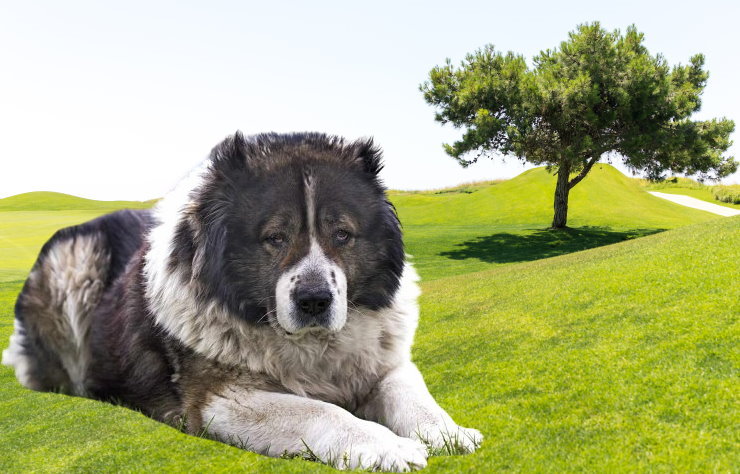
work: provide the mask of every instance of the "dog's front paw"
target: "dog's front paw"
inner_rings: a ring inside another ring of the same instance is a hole
[[[421,443],[412,439],[400,437],[391,433],[385,438],[354,444],[345,452],[344,457],[335,467],[347,469],[365,469],[398,472],[407,472],[424,468],[427,463],[427,448]]]
[[[312,444],[304,442],[309,459],[317,460],[338,469],[360,469],[376,471],[407,472],[426,467],[428,454],[427,447],[417,440],[403,437],[397,435],[384,426],[364,420],[357,420],[359,426],[354,426],[349,429],[329,430]]]
[[[455,425],[437,424],[421,425],[413,434],[413,438],[417,439],[429,447],[433,454],[461,454],[472,453],[481,445],[483,438],[482,434],[478,430]]]

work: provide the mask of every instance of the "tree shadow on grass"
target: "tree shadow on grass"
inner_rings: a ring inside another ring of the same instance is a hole
[[[438,255],[456,260],[475,259],[490,263],[508,263],[528,261],[552,257],[615,243],[660,232],[666,229],[634,229],[626,231],[614,231],[607,227],[586,226],[578,228],[569,228],[560,230],[536,229],[522,233],[498,233],[469,240],[456,245],[456,249],[442,252]]]

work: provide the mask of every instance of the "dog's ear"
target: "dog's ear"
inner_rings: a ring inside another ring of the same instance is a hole
[[[233,167],[240,168],[246,165],[246,140],[241,131],[237,130],[234,135],[226,137],[223,141],[214,147],[211,152],[210,158],[214,164],[219,164],[223,163]]]
[[[383,168],[382,157],[382,152],[380,148],[375,145],[372,138],[368,138],[357,140],[354,144],[355,154],[356,158],[362,162],[365,171],[373,175],[378,175]]]

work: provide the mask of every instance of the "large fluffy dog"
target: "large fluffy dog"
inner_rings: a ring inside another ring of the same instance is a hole
[[[123,403],[162,421],[185,419],[190,432],[205,429],[218,438],[271,456],[310,451],[342,468],[362,467],[404,471],[425,466],[428,446],[437,447],[453,442],[472,452],[482,440],[479,431],[458,427],[430,395],[409,354],[418,317],[416,273],[405,261],[399,221],[379,179],[380,151],[369,141],[349,142],[323,134],[263,135],[245,138],[238,133],[216,146],[207,160],[160,203],[154,211],[122,211],[58,232],[46,243],[19,296],[16,307],[15,331],[3,363],[14,366],[20,383],[35,390],[52,390]]]

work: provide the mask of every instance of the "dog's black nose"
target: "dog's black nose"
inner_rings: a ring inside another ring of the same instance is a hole
[[[319,316],[326,312],[332,301],[332,295],[330,291],[326,289],[312,289],[299,291],[296,295],[298,306],[302,312],[313,317]]]

